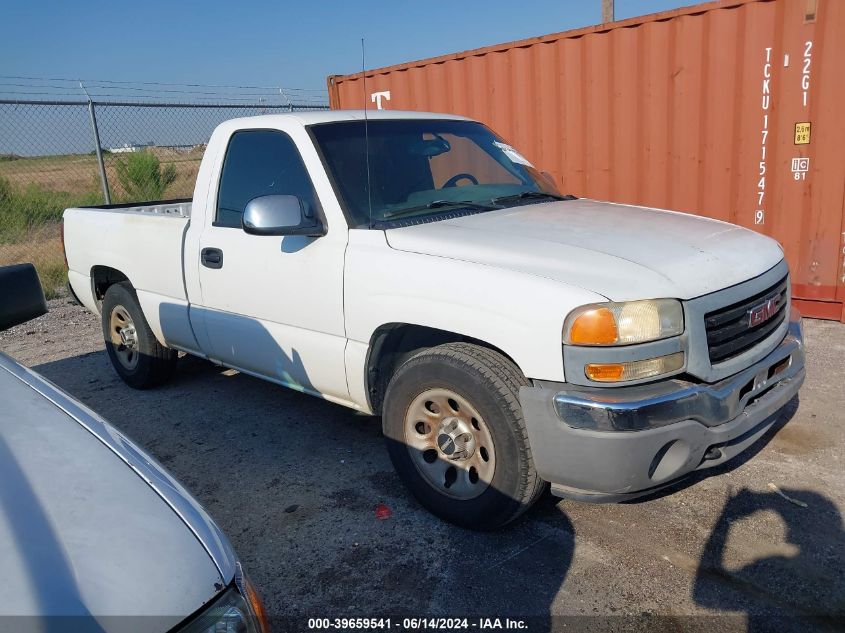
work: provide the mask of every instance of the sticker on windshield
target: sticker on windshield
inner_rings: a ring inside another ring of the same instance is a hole
[[[515,149],[511,146],[505,143],[498,142],[494,141],[494,145],[502,150],[503,152],[512,162],[530,167],[534,167],[531,163]]]

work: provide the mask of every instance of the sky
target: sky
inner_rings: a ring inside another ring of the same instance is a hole
[[[261,85],[324,90],[326,75],[356,72],[361,69],[361,37],[365,39],[367,69],[600,23],[600,0],[465,0],[417,2],[361,0],[357,2],[318,0],[312,2],[192,0],[97,1],[85,0],[3,0],[3,18],[0,22],[0,74],[1,90],[8,94],[20,90],[8,76],[202,84]],[[695,3],[685,0],[616,0],[617,20]],[[44,92],[62,92],[56,88],[44,88]],[[67,84],[66,92],[76,90]]]
[[[357,2],[244,0],[237,2],[218,0],[0,0],[0,100],[85,101],[76,79],[82,79],[94,102],[225,103],[233,108],[219,109],[97,107],[100,145],[108,149],[147,143],[163,146],[192,146],[206,142],[214,127],[225,119],[262,113],[268,104],[327,104],[326,76],[361,71],[361,38],[365,39],[366,65],[368,69],[601,23],[601,0],[464,0],[419,2],[362,0]],[[27,156],[89,152],[93,145],[87,107],[0,104],[0,153]],[[688,0],[616,0],[617,20],[694,4]],[[257,103],[260,109],[234,108]]]

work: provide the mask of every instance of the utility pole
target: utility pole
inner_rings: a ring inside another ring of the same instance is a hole
[[[614,21],[614,0],[601,0],[602,12],[602,23],[609,23]]]

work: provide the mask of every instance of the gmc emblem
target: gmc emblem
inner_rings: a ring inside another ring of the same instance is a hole
[[[778,293],[761,304],[751,308],[748,312],[748,327],[753,328],[765,322],[774,316],[777,312],[781,305],[782,298],[782,294]]]

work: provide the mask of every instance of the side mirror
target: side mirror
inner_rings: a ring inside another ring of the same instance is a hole
[[[247,203],[242,218],[242,228],[247,233],[257,235],[273,235],[277,236],[294,235],[318,237],[326,234],[325,228],[313,213],[309,213],[305,202],[293,195],[266,195],[254,198]]]
[[[0,267],[0,297],[4,297],[0,305],[0,330],[4,330],[42,315],[48,311],[41,284],[36,270],[32,264],[15,265]]]

